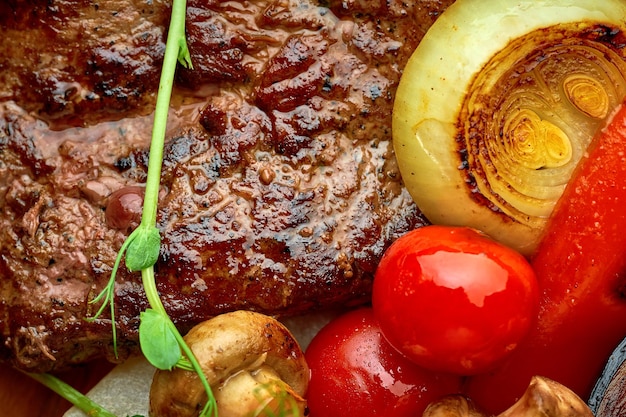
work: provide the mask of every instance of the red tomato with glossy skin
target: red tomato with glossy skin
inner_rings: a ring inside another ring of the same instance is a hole
[[[373,290],[373,308],[384,335],[392,345],[416,363],[430,369],[465,375],[471,375],[487,371],[510,353],[526,335],[537,314],[538,286],[534,270],[523,256],[474,229],[444,226],[427,226],[407,233],[392,244],[381,260],[376,273]]]
[[[305,355],[311,371],[311,376],[307,397],[311,417],[360,417],[364,416],[409,417],[421,416],[427,405],[443,395],[460,392],[461,378],[457,376],[432,372],[419,367],[410,361],[389,345],[382,335],[379,327],[371,308],[363,308],[345,314],[330,322],[314,337],[306,351]]]

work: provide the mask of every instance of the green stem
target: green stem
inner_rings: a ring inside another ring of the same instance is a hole
[[[207,394],[207,401],[200,416],[206,416],[213,415],[217,417],[217,406],[216,401],[209,383],[197,359],[192,351],[170,320],[171,325],[176,331],[175,333],[180,346],[183,352],[188,359],[199,378]]]
[[[142,282],[149,303],[151,308],[166,318],[171,331],[175,336],[180,348],[191,364],[193,369],[197,374],[207,394],[208,399],[201,416],[216,414],[217,407],[215,401],[210,385],[198,361],[193,352],[187,344],[167,313],[158,294],[153,267],[142,270]]]
[[[142,283],[149,303],[151,308],[160,314],[164,315],[169,317],[165,309],[159,296],[158,291],[156,285],[156,281],[153,267],[152,267],[141,270],[142,279]]]
[[[43,374],[23,372],[28,376],[41,383],[59,395],[67,400],[90,417],[116,417],[115,415],[107,410],[61,380],[49,374]]]
[[[107,286],[94,301],[104,300],[94,319],[102,313],[106,303],[110,303],[114,345],[116,351],[116,340],[114,312],[114,289],[115,275],[122,256],[139,235],[138,230],[156,228],[158,201],[167,122],[177,62],[181,62],[185,66],[192,67],[187,47],[185,33],[186,11],[186,0],[173,0],[170,23],[156,103],[149,156],[148,169],[141,223],[123,244],[118,255],[110,280]],[[153,265],[142,269],[142,280],[148,300],[152,309],[164,316],[176,337],[178,343],[200,378],[209,398],[202,414],[212,413],[216,414],[215,400],[205,376],[193,353],[170,319],[161,301],[157,291]],[[56,377],[48,374],[25,373],[64,398],[91,417],[116,417],[114,415],[84,395]],[[142,241],[142,248],[146,243]]]
[[[147,177],[141,225],[151,227],[156,224],[158,199],[167,121],[172,90],[174,82],[174,77],[181,45],[186,45],[185,34],[186,8],[186,0],[173,0],[169,30],[168,34],[155,110],[152,136],[148,166],[148,179]]]
[[[159,189],[168,114],[177,63],[183,55],[186,64],[190,64],[186,42],[185,32],[186,10],[186,0],[173,0],[171,17],[155,110],[153,127],[148,166],[148,170],[141,223],[140,227],[156,227]],[[188,358],[199,377],[207,393],[209,399],[203,411],[202,415],[209,413],[216,413],[215,400],[205,375],[193,353],[172,321],[166,311],[158,294],[153,266],[142,269],[142,282],[149,303],[152,309],[165,317],[181,349]]]

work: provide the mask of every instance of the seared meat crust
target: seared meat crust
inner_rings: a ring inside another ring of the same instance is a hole
[[[221,1],[191,0],[188,5],[188,38],[194,69],[178,69],[165,154],[158,224],[162,232],[161,256],[156,267],[158,286],[168,313],[183,330],[213,315],[236,309],[248,309],[275,315],[295,314],[316,309],[362,303],[368,299],[376,266],[382,253],[398,235],[426,223],[402,185],[390,141],[390,119],[395,88],[406,60],[429,26],[450,1],[347,1],[318,3],[312,0]],[[146,177],[151,120],[169,10],[168,2],[135,0],[96,2],[86,0],[36,1],[9,0],[0,4],[0,242],[0,359],[27,370],[48,371],[103,356],[113,359],[109,317],[87,322],[99,306],[90,303],[106,284],[118,249],[139,218],[142,185]],[[138,313],[147,307],[139,275],[123,269],[118,273],[115,304],[121,359],[137,349]]]

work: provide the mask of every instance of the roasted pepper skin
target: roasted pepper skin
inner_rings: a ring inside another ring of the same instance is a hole
[[[469,378],[466,387],[467,393],[487,412],[500,413],[522,395],[533,374],[551,378],[570,388],[582,398],[587,399],[612,350],[626,334],[626,105],[622,104],[616,111],[610,124],[599,133],[588,150],[588,157],[582,160],[553,213],[542,241],[531,261],[538,277],[541,294],[537,324],[524,341],[506,360],[492,372]]]

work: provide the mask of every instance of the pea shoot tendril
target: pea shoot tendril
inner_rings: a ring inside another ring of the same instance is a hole
[[[217,408],[211,388],[195,356],[168,315],[160,299],[156,285],[154,267],[159,255],[160,247],[160,234],[156,225],[158,198],[161,176],[167,119],[177,63],[187,68],[193,68],[187,44],[185,30],[186,0],[173,0],[170,23],[156,103],[150,149],[147,177],[141,223],[126,239],[117,255],[108,283],[99,295],[92,300],[91,304],[102,303],[95,315],[86,320],[95,321],[109,305],[110,311],[114,352],[117,357],[117,345],[114,302],[115,280],[122,258],[130,271],[141,271],[143,285],[150,307],[140,314],[139,338],[142,351],[147,360],[157,368],[167,370],[175,367],[196,371],[207,394],[208,399],[200,415],[202,417],[217,416]],[[112,414],[74,390],[66,384],[49,375],[30,375],[67,399],[80,409],[94,416],[110,417]]]

